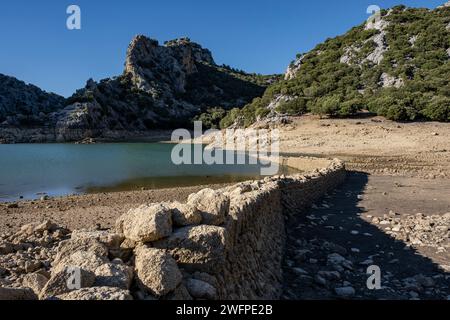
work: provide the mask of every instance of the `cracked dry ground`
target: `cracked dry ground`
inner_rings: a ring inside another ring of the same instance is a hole
[[[287,231],[286,250],[284,265],[284,290],[283,299],[295,300],[318,299],[450,299],[450,241],[449,237],[450,219],[450,184],[448,179],[427,180],[415,178],[380,176],[356,172],[350,172],[345,183],[333,192],[327,195],[305,214],[292,214],[286,220]],[[366,283],[369,276],[366,272],[369,265],[378,265],[381,270],[381,290],[369,290]]]

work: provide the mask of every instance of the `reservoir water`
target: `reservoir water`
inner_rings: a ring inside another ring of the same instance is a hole
[[[260,178],[260,165],[175,165],[171,160],[173,145],[160,143],[119,143],[111,144],[78,145],[74,144],[32,144],[0,145],[0,202],[13,201],[20,198],[29,199],[37,199],[43,195],[56,196],[95,192],[121,191],[172,187],[234,182]],[[279,173],[288,174],[289,169],[281,168]]]

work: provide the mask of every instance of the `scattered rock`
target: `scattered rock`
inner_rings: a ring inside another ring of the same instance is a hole
[[[50,279],[41,273],[32,273],[30,274],[25,275],[22,281],[22,285],[23,287],[32,289],[35,294],[38,296],[49,280]]]
[[[217,290],[210,284],[206,282],[200,280],[194,279],[188,279],[187,284],[186,282],[186,287],[191,296],[198,299],[204,299],[215,300],[217,297]]]
[[[168,294],[165,298],[166,300],[183,301],[188,301],[193,300],[191,295],[189,293],[185,286],[182,284],[173,291],[173,292]]]
[[[122,263],[107,263],[102,265],[95,270],[95,274],[96,276],[94,285],[100,287],[115,287],[127,290],[130,288],[133,277],[133,272],[131,268],[126,265]]]
[[[341,272],[345,269],[349,270],[353,270],[352,262],[346,259],[340,255],[336,253],[334,253],[327,256],[327,264],[334,267],[336,270]]]
[[[109,301],[116,300],[133,300],[133,298],[128,290],[124,290],[119,288],[105,287],[94,287],[90,288],[85,288],[78,290],[73,291],[56,297],[61,300],[89,300],[93,301],[95,300],[104,301],[111,300]]]
[[[51,297],[55,297],[62,294],[78,289],[90,287],[94,284],[95,280],[95,274],[81,268],[71,267],[66,267],[58,272],[53,273],[50,279],[42,290],[40,296],[41,299],[46,299]]]
[[[345,287],[341,287],[335,288],[335,292],[337,295],[338,296],[342,298],[350,298],[354,296],[355,294],[355,290],[353,287],[349,286]]]
[[[10,288],[0,287],[0,301],[12,301],[16,300],[14,301],[22,300],[20,301],[29,300],[36,300],[38,299],[36,294],[31,289],[27,288]]]

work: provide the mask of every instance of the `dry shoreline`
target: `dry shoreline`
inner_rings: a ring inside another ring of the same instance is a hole
[[[214,184],[197,186],[123,192],[116,192],[67,196],[52,198],[47,200],[21,201],[13,203],[4,203],[0,204],[0,233],[15,231],[19,230],[21,226],[30,223],[42,221],[47,219],[53,221],[59,225],[72,230],[76,229],[93,228],[110,229],[118,217],[125,213],[129,210],[142,204],[150,203],[176,201],[180,201],[184,202],[190,194],[195,193],[205,188],[219,189],[228,184]],[[11,206],[16,208],[9,208]]]
[[[408,184],[416,185],[418,193],[428,180],[432,180],[433,192],[436,198],[445,197],[448,193],[450,171],[450,125],[445,123],[396,123],[379,117],[359,119],[319,119],[313,116],[304,116],[299,118],[295,118],[291,124],[280,127],[281,135],[281,154],[286,155],[312,155],[324,158],[340,158],[346,161],[348,170],[363,172],[375,177],[389,177],[385,179],[370,179],[367,189],[381,189],[390,188],[404,178],[408,178]],[[9,208],[10,204],[0,204],[0,233],[17,230],[22,225],[49,219],[70,229],[91,228],[98,225],[102,228],[110,228],[117,217],[129,210],[145,203],[168,201],[184,201],[189,195],[207,187],[218,189],[225,184],[208,186],[179,187],[155,190],[91,194],[56,198],[44,201],[21,201],[17,203],[18,208]],[[431,199],[423,198],[423,205],[410,208],[411,196],[398,187],[395,201],[402,204],[405,213],[418,210],[427,213],[444,213],[450,210],[450,200],[444,200],[438,205]],[[388,198],[378,203],[371,203],[371,211],[387,210],[385,205]],[[304,166],[309,170],[315,166],[305,162]],[[314,165],[321,166],[320,161]]]

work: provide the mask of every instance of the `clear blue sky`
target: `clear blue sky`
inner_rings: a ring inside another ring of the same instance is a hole
[[[120,74],[123,69],[127,45],[135,34],[145,34],[162,42],[178,37],[187,36],[212,51],[217,63],[224,63],[247,71],[267,74],[283,72],[296,53],[307,51],[327,38],[341,34],[368,18],[366,8],[373,3],[385,8],[400,4],[416,7],[436,7],[446,0],[310,0],[167,0],[163,1],[145,0],[110,1],[104,0],[42,0],[38,1],[15,0],[0,2],[0,72],[37,85],[45,90],[68,96],[78,88],[84,87],[86,80],[91,77],[96,80]],[[80,5],[82,12],[82,30],[69,31],[66,27],[66,9],[71,4]]]

